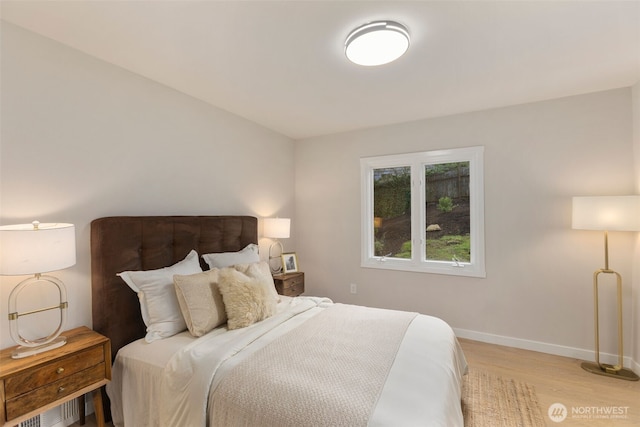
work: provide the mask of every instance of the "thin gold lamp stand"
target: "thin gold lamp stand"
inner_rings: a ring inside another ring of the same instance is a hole
[[[595,362],[583,362],[581,366],[588,372],[609,377],[634,381],[640,378],[631,370],[623,367],[623,326],[622,279],[619,273],[609,268],[608,245],[608,231],[640,231],[640,195],[630,195],[628,196],[585,196],[573,197],[572,204],[572,228],[582,230],[593,230],[604,231],[605,268],[594,271],[593,278],[594,308]],[[599,320],[599,277],[603,274],[615,275],[617,284],[618,361],[615,365],[600,363]]]
[[[594,298],[594,311],[595,349],[595,363],[591,362],[584,362],[581,364],[582,368],[591,373],[622,379],[633,381],[639,380],[639,376],[629,369],[623,367],[623,329],[622,306],[622,279],[619,273],[610,269],[608,263],[608,232],[605,230],[605,267],[594,272],[593,278]],[[617,312],[618,334],[618,363],[615,365],[600,363],[599,334],[599,305],[598,307],[599,295],[598,278],[600,274],[612,274],[616,276],[617,288]]]

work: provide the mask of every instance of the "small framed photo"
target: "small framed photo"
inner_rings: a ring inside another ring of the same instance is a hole
[[[298,271],[298,264],[297,257],[295,253],[284,253],[281,255],[282,261],[282,265],[284,274],[296,272]]]

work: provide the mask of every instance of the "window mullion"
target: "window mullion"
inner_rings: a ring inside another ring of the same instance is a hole
[[[426,221],[425,217],[426,213],[423,208],[425,199],[424,192],[424,177],[422,171],[422,162],[416,160],[412,166],[412,179],[413,183],[412,192],[412,211],[411,215],[412,219],[412,261],[417,264],[420,264],[424,258],[424,248],[425,244],[424,239],[425,229],[424,225]]]

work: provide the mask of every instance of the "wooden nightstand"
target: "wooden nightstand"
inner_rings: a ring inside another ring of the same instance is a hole
[[[111,378],[111,348],[109,339],[84,326],[61,333],[67,338],[67,344],[59,348],[21,359],[12,359],[11,354],[15,347],[0,350],[0,395],[2,402],[0,409],[0,424],[4,426],[13,426],[63,403],[82,396],[87,393],[92,392],[94,407],[98,426],[104,426],[104,413],[102,403],[101,387],[108,383]]]
[[[296,297],[304,292],[304,272],[297,272],[293,273],[274,275],[273,277],[276,289],[279,294],[292,297]]]

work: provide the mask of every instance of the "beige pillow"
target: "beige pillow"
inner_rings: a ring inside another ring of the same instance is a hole
[[[268,263],[263,261],[264,262],[260,262],[245,264],[237,264],[233,266],[233,268],[252,278],[256,278],[263,282],[272,296],[276,303],[280,301],[280,297],[276,290],[270,268]]]
[[[222,296],[218,288],[219,274],[219,269],[214,269],[205,272],[191,275],[174,275],[173,279],[177,297],[184,318],[188,329],[193,336],[200,337],[225,322],[227,318]]]
[[[269,289],[269,282],[263,279],[251,277],[231,267],[220,269],[218,286],[222,295],[228,320],[227,323],[229,330],[246,327],[252,324],[272,316],[276,310],[276,302]]]

